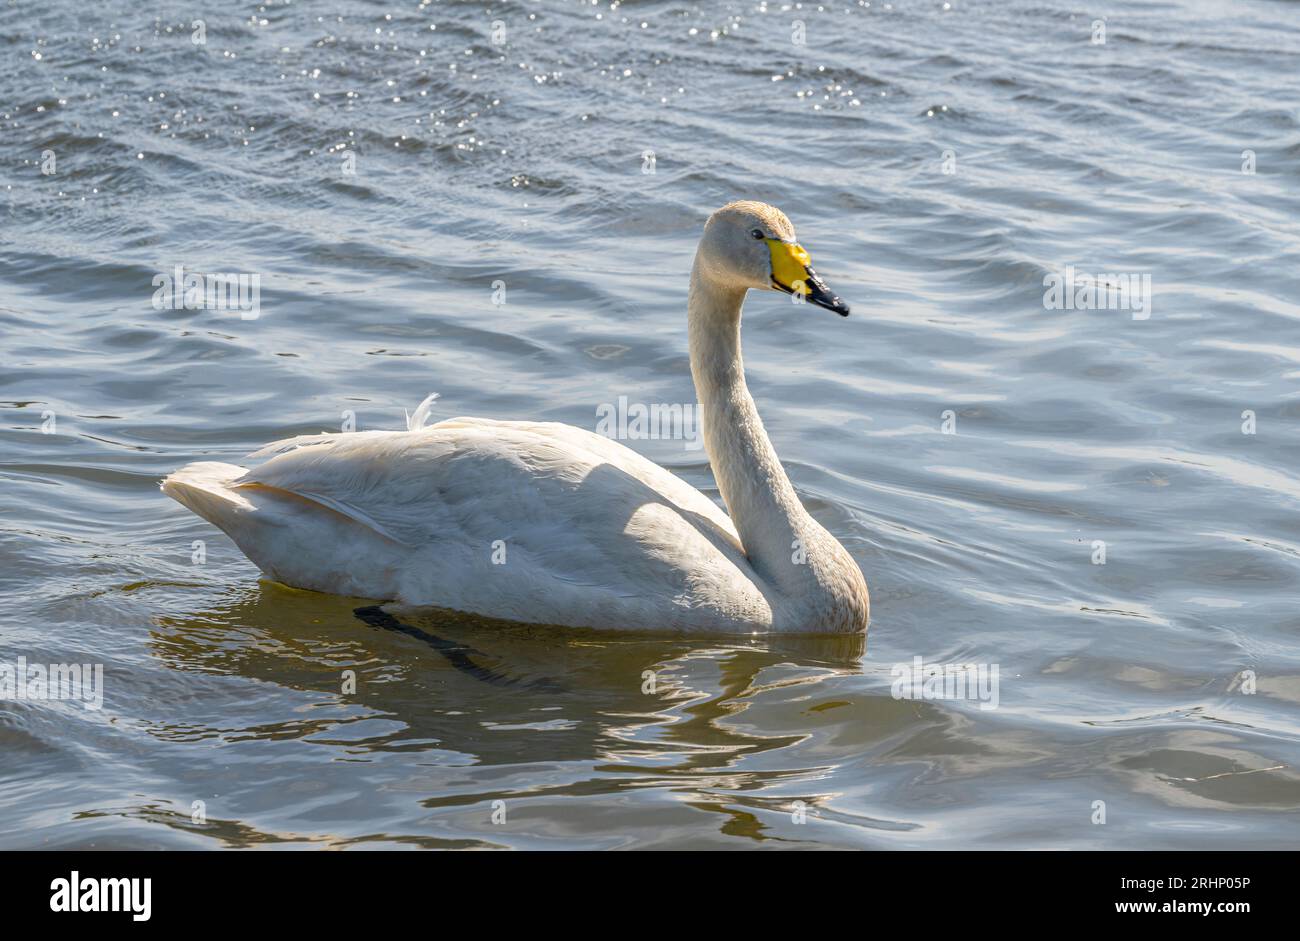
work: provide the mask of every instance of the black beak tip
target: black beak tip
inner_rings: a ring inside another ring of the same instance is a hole
[[[816,305],[845,317],[849,316],[850,308],[839,296],[825,292],[814,292],[808,299]]]
[[[825,284],[812,269],[807,269],[808,277],[806,283],[809,290],[807,299],[816,305],[846,317],[850,314],[850,308],[840,297],[829,290]]]
[[[850,307],[838,296],[829,291],[824,283],[809,269],[809,277],[805,283],[808,289],[805,295],[807,302],[845,317],[850,315]],[[794,294],[795,290],[783,284],[773,277],[771,281],[772,287],[787,294]]]

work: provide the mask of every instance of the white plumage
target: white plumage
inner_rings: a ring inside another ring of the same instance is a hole
[[[703,410],[705,444],[732,518],[698,490],[625,446],[600,435],[563,424],[455,418],[422,428],[437,396],[429,396],[408,419],[408,430],[302,436],[271,443],[252,456],[270,458],[252,470],[211,461],[188,465],[163,480],[163,491],[225,531],[267,576],[292,586],[417,606],[438,606],[511,621],[616,629],[708,633],[864,631],[868,615],[867,590],[860,571],[846,550],[804,511],[771,448],[744,383],[739,346],[740,305],[746,287],[772,287],[772,262],[756,265],[754,227],[793,245],[793,231],[783,214],[762,204],[738,202],[711,216],[693,271],[690,310],[692,367]]]

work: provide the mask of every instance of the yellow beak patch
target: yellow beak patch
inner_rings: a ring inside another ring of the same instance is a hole
[[[807,281],[811,264],[810,256],[803,247],[797,244],[769,238],[767,241],[771,256],[772,277],[782,288],[805,296],[811,293]]]

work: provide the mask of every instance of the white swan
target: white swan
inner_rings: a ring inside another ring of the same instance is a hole
[[[868,590],[861,571],[847,551],[804,510],[763,428],[744,378],[740,341],[741,308],[747,289],[773,289],[802,295],[813,304],[847,316],[849,309],[816,275],[785,214],[765,203],[732,202],[709,217],[691,273],[688,316],[690,357],[708,456],[731,518],[708,497],[631,449],[595,433],[559,424],[457,417],[421,429],[431,398],[422,404],[405,432],[376,431],[302,436],[270,444],[252,456],[277,455],[252,470],[212,461],[190,464],[164,479],[161,490],[226,532],[263,573],[287,585],[414,606],[437,606],[510,621],[598,628],[724,634],[764,632],[865,632],[869,616]]]

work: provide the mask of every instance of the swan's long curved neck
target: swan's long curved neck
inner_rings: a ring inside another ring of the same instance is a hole
[[[778,586],[792,590],[808,576],[807,567],[793,563],[812,522],[798,498],[766,434],[745,380],[740,338],[741,309],[746,289],[721,285],[710,278],[698,258],[692,271],[688,308],[690,360],[695,386],[702,410],[704,440],[717,482],[748,558],[760,574]]]

